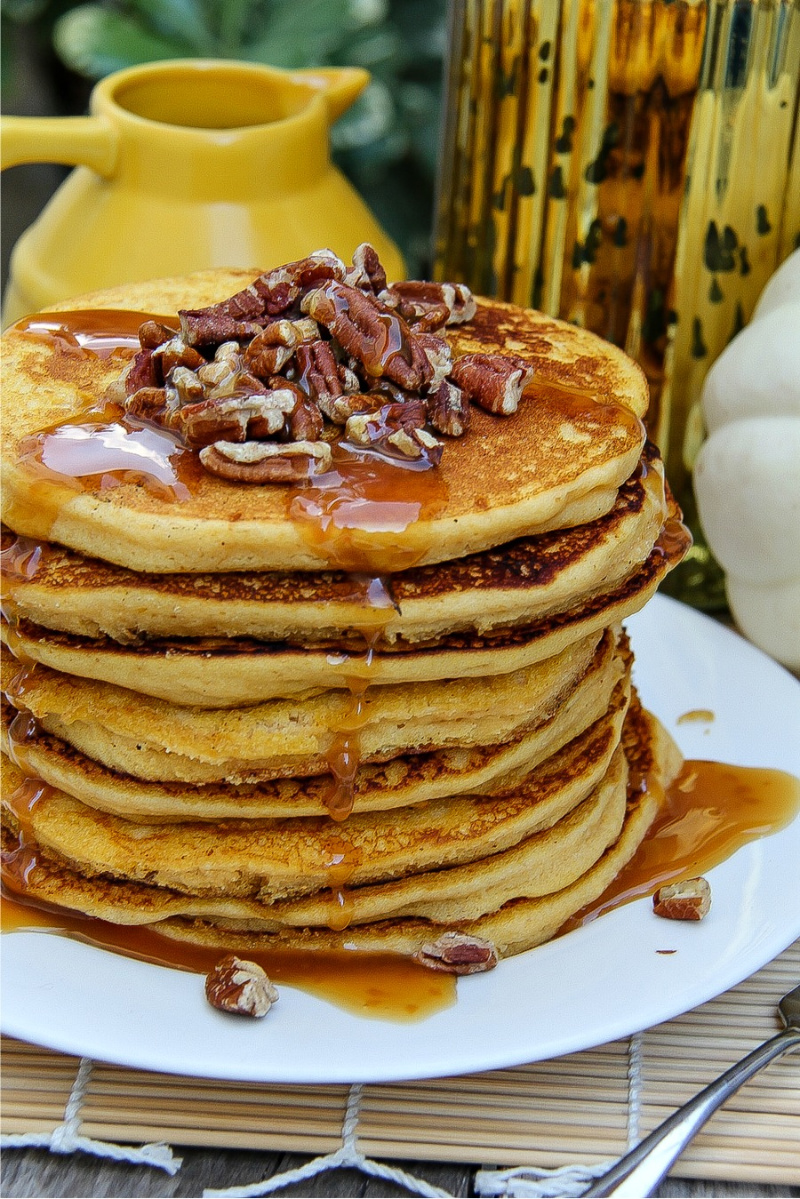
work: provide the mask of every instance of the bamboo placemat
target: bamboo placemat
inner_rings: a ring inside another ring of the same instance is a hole
[[[555,1167],[579,1163],[589,1165],[623,1154],[632,1134],[637,1141],[677,1107],[778,1028],[775,1001],[800,978],[800,940],[765,968],[721,997],[638,1036],[542,1063],[448,1079],[363,1086],[357,1130],[358,1149],[369,1157]],[[340,1147],[348,1086],[300,1086],[229,1083],[153,1073],[94,1063],[81,1108],[81,1134],[101,1140],[303,1152],[317,1156]],[[800,1055],[788,1055],[755,1077],[709,1123],[674,1167],[673,1174],[706,1179],[793,1183],[800,1177]],[[49,1133],[61,1122],[80,1060],[4,1037],[2,1044],[4,1098],[2,1124],[4,1133]],[[631,1064],[637,1083],[631,1087]]]

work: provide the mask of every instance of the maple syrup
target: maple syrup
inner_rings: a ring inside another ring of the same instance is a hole
[[[624,867],[603,894],[571,918],[561,931],[566,932],[624,904],[653,893],[659,886],[704,874],[751,841],[779,831],[800,814],[800,779],[776,769],[742,767],[704,760],[686,760],[677,778],[666,791],[653,824],[632,860]]]
[[[71,348],[85,356],[93,355],[104,360],[122,351],[132,354],[141,349],[138,334],[141,323],[151,320],[177,328],[178,322],[175,317],[164,317],[128,310],[97,309],[93,310],[71,310],[67,312],[41,312],[25,318],[12,326],[15,330],[39,339]]]
[[[452,1005],[456,998],[456,977],[418,965],[411,959],[398,954],[336,951],[273,950],[262,952],[243,948],[240,955],[261,964],[274,982],[301,989],[358,1015],[401,1021],[419,1020]],[[162,966],[206,975],[229,950],[199,946],[167,937],[148,928],[118,925],[69,913],[51,906],[23,900],[13,890],[14,882],[30,873],[36,864],[35,854],[24,847],[3,894],[1,913],[3,933],[36,929],[59,933],[97,947]]]
[[[339,442],[332,445],[333,468],[288,494],[287,514],[303,531],[309,543],[324,551],[329,567],[372,577],[411,568],[419,561],[422,552],[401,545],[401,535],[413,524],[423,518],[431,518],[444,509],[448,493],[442,472],[427,461],[411,460],[402,463],[372,450],[358,449]]]

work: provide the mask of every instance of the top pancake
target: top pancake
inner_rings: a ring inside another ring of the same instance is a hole
[[[337,461],[336,490],[322,492],[317,484],[260,486],[230,482],[190,469],[187,495],[180,499],[137,481],[102,488],[97,474],[79,491],[74,480],[42,475],[20,460],[26,437],[69,421],[100,398],[123,364],[67,345],[62,339],[24,331],[24,323],[10,330],[4,340],[6,416],[2,456],[5,478],[2,514],[15,532],[57,542],[92,556],[140,571],[314,570],[322,566],[385,573],[452,559],[490,548],[517,537],[585,523],[607,512],[640,457],[644,436],[641,420],[647,406],[647,387],[640,369],[621,352],[583,329],[496,301],[480,301],[473,321],[446,329],[456,357],[464,353],[502,351],[522,356],[535,367],[535,378],[515,415],[501,418],[474,407],[471,427],[463,438],[447,441],[440,466],[423,473],[389,466],[368,482]],[[250,282],[257,272],[221,270],[94,293],[58,307],[57,311],[125,310],[164,315],[224,300]],[[288,510],[299,495],[306,509],[334,504],[335,514],[326,533],[318,521]]]

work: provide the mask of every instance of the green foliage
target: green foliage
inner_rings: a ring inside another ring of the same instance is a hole
[[[331,131],[335,158],[403,249],[411,272],[428,272],[433,187],[438,151],[446,0],[103,0],[71,7],[53,21],[53,43],[60,59],[72,70],[92,80],[135,63],[175,57],[222,57],[258,61],[285,68],[331,65],[360,65],[372,73],[372,83]],[[47,0],[2,0],[3,15],[18,20],[46,19]]]

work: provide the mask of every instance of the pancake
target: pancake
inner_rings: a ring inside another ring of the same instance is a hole
[[[370,604],[370,580],[339,572],[230,572],[223,574],[145,574],[113,566],[60,547],[24,542],[6,549],[4,611],[14,619],[90,639],[106,637],[121,644],[137,646],[152,638],[252,638],[257,640],[302,642],[304,646],[341,637],[342,630],[360,630],[379,645],[424,642],[455,632],[474,631],[481,634],[497,628],[528,624],[622,584],[650,555],[667,515],[662,466],[650,445],[640,468],[621,486],[611,512],[585,526],[520,539],[493,550],[438,565],[397,572]],[[15,558],[19,560],[19,575],[13,576]],[[27,574],[35,554],[35,571]]]
[[[552,718],[573,690],[592,684],[597,674],[610,691],[621,672],[612,635],[606,635],[597,647],[593,638],[525,671],[481,680],[457,680],[420,687],[369,689],[355,711],[353,699],[341,692],[327,692],[298,706],[290,701],[274,701],[246,708],[215,710],[182,708],[125,690],[40,669],[28,672],[9,686],[12,700],[34,716],[44,730],[115,771],[150,780],[206,783],[226,780],[234,783],[332,773],[332,765],[347,739],[357,743],[360,762],[386,761],[402,753],[461,746],[466,748],[508,742]],[[13,674],[13,662],[3,672]]]
[[[514,418],[501,418],[476,407],[467,434],[448,445],[436,470],[417,473],[395,468],[371,490],[369,517],[364,517],[364,480],[350,469],[352,454],[336,457],[333,483],[301,487],[237,486],[206,472],[194,472],[188,491],[129,480],[104,489],[99,475],[85,489],[73,480],[55,477],[36,463],[43,443],[28,440],[100,402],[121,371],[118,358],[103,359],[60,338],[30,330],[23,321],[4,335],[6,387],[2,461],[4,472],[3,519],[15,532],[65,545],[87,555],[139,571],[172,572],[313,570],[334,567],[385,573],[474,554],[520,537],[591,522],[612,509],[618,489],[634,471],[643,447],[647,389],[642,371],[623,352],[582,329],[509,304],[480,300],[474,319],[446,330],[454,355],[495,350],[522,356],[535,367],[535,378]],[[253,279],[248,273],[220,270],[97,293],[56,307],[58,313],[130,309],[169,316],[175,305],[194,309],[211,300],[222,301]],[[310,509],[333,501],[338,513],[325,532]]]
[[[46,733],[39,724],[4,701],[0,729],[3,750],[24,766],[26,772],[102,811],[140,821],[170,821],[328,815],[334,793],[332,776],[270,780],[253,784],[194,784],[147,782],[102,766],[61,739]],[[615,665],[625,673],[618,683],[616,670],[591,669],[581,686],[573,690],[552,718],[516,739],[497,746],[451,749],[395,757],[385,764],[360,763],[353,778],[352,813],[386,810],[467,793],[497,793],[525,777],[533,768],[601,718],[615,713],[621,701],[627,702],[630,666],[621,655]],[[23,724],[21,738],[11,735],[12,720],[18,715]]]
[[[656,720],[642,712],[631,686],[632,655],[620,622],[643,605],[689,544],[655,449],[645,441],[645,377],[622,352],[574,326],[441,284],[384,285],[369,247],[360,247],[349,270],[325,251],[265,276],[222,270],[97,293],[20,323],[5,337],[7,416],[2,446],[5,583],[2,638],[14,656],[3,663],[4,869],[11,889],[71,912],[226,949],[343,948],[414,953],[446,931],[486,937],[502,956],[540,943],[605,888],[643,839],[680,756]]]
[[[11,800],[7,817],[13,825],[23,818],[25,839],[89,877],[99,874],[162,886],[190,894],[254,898],[261,903],[320,891],[346,879],[349,888],[468,863],[501,852],[558,823],[611,778],[620,783],[620,762],[609,774],[627,708],[627,694],[621,694],[615,710],[498,796],[449,798],[391,812],[354,815],[342,826],[327,818],[256,821],[248,819],[203,824],[188,822],[159,825],[135,823],[95,811],[73,797],[49,787],[20,818]],[[7,799],[24,778],[12,764],[3,763]]]
[[[37,900],[122,924],[151,925],[166,936],[244,953],[282,948],[313,950],[343,948],[366,951],[391,951],[412,955],[444,932],[453,929],[490,940],[501,957],[523,951],[553,936],[569,917],[600,895],[638,848],[658,808],[663,789],[679,769],[680,756],[668,735],[652,716],[641,712],[627,724],[626,756],[638,775],[646,766],[647,787],[635,786],[629,795],[620,833],[593,865],[567,886],[537,899],[517,898],[507,900],[495,911],[477,918],[444,923],[434,919],[406,916],[353,925],[341,933],[329,928],[285,926],[275,933],[252,931],[258,920],[234,910],[244,901],[216,901],[213,918],[197,915],[197,909],[214,901],[189,897],[157,887],[99,877],[89,879],[41,853],[26,857],[27,894]],[[12,851],[16,839],[4,831],[6,849]]]
[[[533,624],[481,634],[449,634],[432,643],[408,644],[398,638],[393,645],[365,652],[364,638],[349,640],[344,633],[337,643],[313,647],[230,638],[209,640],[173,639],[125,648],[108,639],[90,639],[52,632],[24,621],[0,624],[0,637],[21,659],[51,667],[61,672],[127,687],[134,678],[138,692],[181,704],[211,707],[243,705],[278,697],[307,697],[322,690],[367,682],[371,685],[421,683],[444,678],[471,678],[519,670],[556,655],[581,638],[617,624],[643,607],[671,568],[681,560],[689,543],[687,535],[677,532],[659,540],[645,563],[619,587]],[[673,503],[667,528],[683,529],[674,521],[677,510]]]

